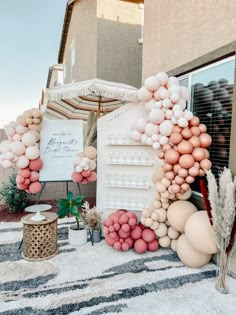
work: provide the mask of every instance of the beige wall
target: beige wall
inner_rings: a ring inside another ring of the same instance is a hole
[[[225,45],[235,40],[236,38],[235,32],[236,28],[236,1],[232,0],[183,0],[179,1],[173,0],[167,0],[163,1],[157,0],[149,0],[145,1],[144,36],[143,59],[143,79],[160,71],[168,71],[187,63],[207,53]]]
[[[74,4],[67,40],[63,62],[66,63],[66,78],[65,83],[71,83],[71,65],[70,48],[73,41],[75,41],[76,57],[76,74],[75,81],[82,81],[97,78],[129,84],[138,87],[141,85],[142,47],[138,42],[141,35],[141,12],[138,4],[124,2],[117,0],[80,0]]]
[[[91,79],[96,77],[97,67],[96,69],[97,61],[97,22],[96,13],[97,1],[93,0],[82,0],[75,2],[72,14],[70,25],[68,32],[67,40],[65,50],[63,63],[66,63],[66,71],[67,69],[66,82],[64,83],[71,83],[71,64],[70,47],[73,41],[75,41],[76,61],[75,59],[76,67],[76,81],[81,81]]]
[[[97,73],[99,78],[128,84],[137,87],[141,87],[141,74],[142,46],[138,42],[141,36],[141,11],[138,4],[129,3],[116,0],[98,0],[97,16],[98,18],[98,38],[97,65],[98,69]]]

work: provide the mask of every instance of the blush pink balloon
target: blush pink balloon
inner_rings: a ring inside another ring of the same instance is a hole
[[[39,157],[38,159],[32,160],[30,160],[29,165],[30,170],[37,171],[41,170],[43,166],[43,163],[41,159]]]
[[[81,175],[86,178],[90,176],[92,173],[90,170],[85,170],[81,172]]]
[[[87,181],[92,182],[96,181],[97,177],[97,176],[95,172],[91,172],[91,175],[85,179],[87,179]]]
[[[30,180],[31,182],[35,182],[39,180],[39,173],[35,171],[32,171],[30,176]]]
[[[135,241],[134,246],[135,251],[141,254],[146,252],[147,250],[147,244],[144,240],[140,239],[139,239]]]
[[[159,244],[157,240],[155,239],[151,242],[147,243],[148,250],[152,252],[156,251],[159,247]]]
[[[156,237],[156,236],[153,230],[152,230],[148,228],[147,228],[143,230],[142,235],[142,239],[146,242],[148,243],[149,242],[153,241]]]
[[[139,226],[137,226],[132,230],[131,235],[131,236],[133,240],[137,240],[141,238],[142,234],[142,228]]]
[[[73,172],[71,176],[72,181],[77,183],[82,182],[83,178],[84,177],[80,174],[82,173],[74,172]]]
[[[39,182],[34,182],[29,185],[29,189],[30,193],[35,194],[39,193],[42,189],[42,184]]]

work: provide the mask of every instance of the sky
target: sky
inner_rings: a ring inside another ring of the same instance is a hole
[[[21,114],[26,110],[38,106],[41,95],[42,89],[46,87],[49,66],[57,63],[57,59],[59,48],[67,0],[14,0],[8,1],[4,0],[0,0],[0,100],[0,129],[11,121],[15,121],[17,116]]]

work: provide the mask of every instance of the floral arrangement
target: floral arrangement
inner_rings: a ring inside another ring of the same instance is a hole
[[[90,207],[89,203],[86,201],[85,201],[82,207],[82,210],[81,217],[85,225],[91,230],[101,230],[102,224],[102,213],[95,206],[91,208]]]
[[[226,283],[225,283],[228,270],[228,258],[231,252],[232,253],[236,246],[235,242],[236,222],[236,176],[233,180],[231,171],[225,167],[223,171],[219,174],[218,185],[216,179],[210,170],[207,171],[208,189],[208,196],[210,204],[211,210],[211,220],[214,234],[217,245],[219,250],[218,259],[219,273],[218,282],[218,286],[226,290]]]

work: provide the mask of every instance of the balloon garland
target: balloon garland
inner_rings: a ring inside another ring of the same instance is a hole
[[[212,254],[216,252],[215,242],[211,237],[211,227],[205,211],[198,215],[197,208],[188,200],[192,194],[190,184],[194,182],[196,176],[204,176],[206,170],[211,168],[208,149],[213,139],[206,133],[207,129],[192,112],[185,108],[190,97],[188,88],[181,86],[177,77],[169,77],[165,72],[160,72],[156,75],[148,77],[145,81],[143,86],[138,93],[140,101],[144,102],[144,106],[148,115],[136,121],[136,129],[131,132],[130,136],[132,140],[152,147],[157,151],[156,158],[159,165],[155,170],[152,177],[156,192],[153,203],[147,208],[142,210],[141,224],[154,231],[155,237],[161,247],[169,247],[178,254],[179,258],[187,265],[191,267],[200,267],[209,262]],[[118,240],[118,235],[115,243],[109,233],[109,220],[114,219],[112,213],[112,218],[104,222],[107,243],[119,250],[123,247],[119,245],[114,246]],[[206,241],[196,236],[201,229]],[[142,244],[142,248],[146,247]]]
[[[1,141],[0,148],[1,155],[0,160],[0,165],[4,168],[18,167],[18,171],[16,179],[17,187],[22,190],[24,190],[28,193],[36,194],[40,192],[42,188],[42,185],[39,181],[39,172],[43,165],[40,156],[39,145],[41,124],[43,117],[43,111],[33,108],[31,110],[27,110],[21,115],[17,117],[16,121],[11,122],[4,127],[8,140]]]
[[[97,177],[96,172],[94,171],[96,168],[96,163],[97,151],[95,147],[89,146],[84,151],[84,152],[77,153],[74,160],[74,171],[71,176],[72,181],[78,183],[87,184],[88,182],[92,182],[96,181]]]

